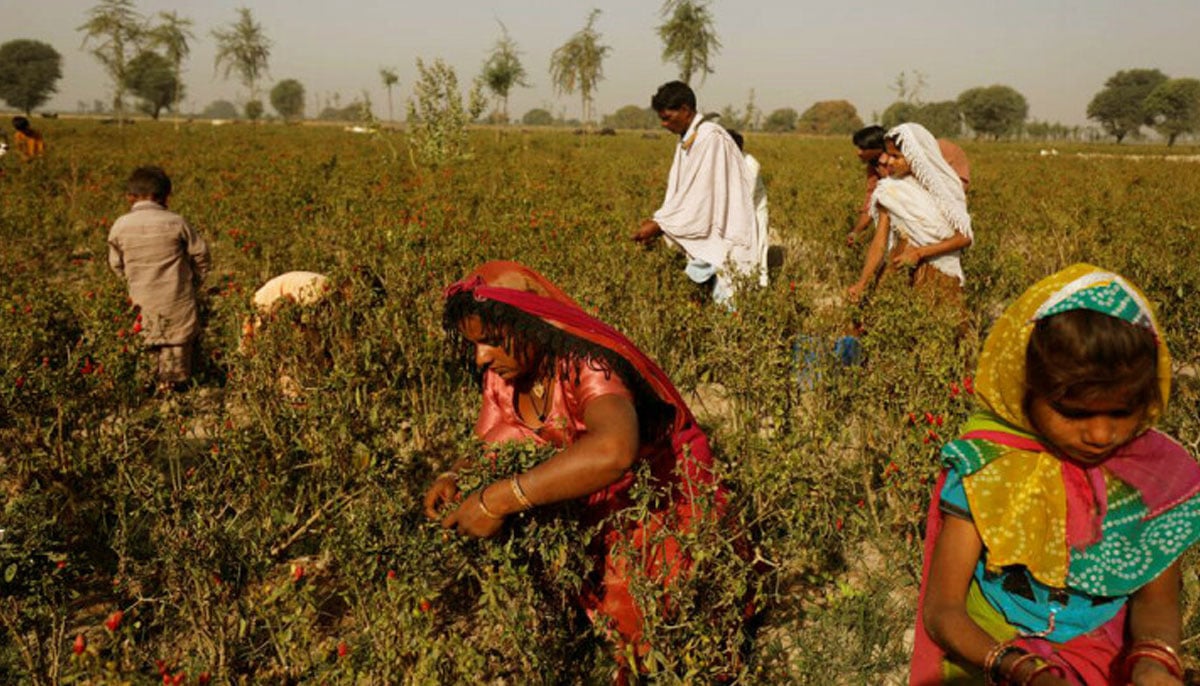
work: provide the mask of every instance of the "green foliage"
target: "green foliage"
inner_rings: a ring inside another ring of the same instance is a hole
[[[636,106],[631,104],[620,108],[615,112],[609,115],[605,115],[602,120],[602,126],[617,129],[633,129],[637,130],[656,129],[660,126],[658,115],[652,108]]]
[[[1144,110],[1152,119],[1154,128],[1168,140],[1168,146],[1174,145],[1178,136],[1200,131],[1200,80],[1188,78],[1166,80],[1158,85],[1147,97],[1144,103]]]
[[[246,118],[252,121],[257,121],[263,114],[265,110],[263,103],[259,100],[250,100],[245,105],[244,110]]]
[[[1024,96],[1011,87],[1002,85],[968,89],[958,96],[957,103],[966,125],[974,131],[977,137],[983,135],[995,138],[1018,133],[1028,114],[1028,104]]]
[[[303,116],[305,105],[305,89],[299,81],[294,79],[285,79],[274,86],[270,93],[270,99],[272,106],[280,116],[287,120]]]
[[[541,108],[533,108],[527,112],[522,118],[522,124],[532,126],[549,126],[554,124],[554,117],[552,113],[545,109]]]
[[[674,62],[680,69],[680,80],[690,84],[694,75],[699,74],[702,83],[713,70],[709,60],[719,52],[721,45],[715,31],[713,17],[706,0],[665,0],[661,12],[665,22],[657,27],[657,32],[664,45],[662,55],[663,62]]]
[[[252,11],[247,7],[238,8],[238,19],[224,29],[215,29],[210,33],[216,41],[217,48],[214,63],[214,71],[224,65],[223,78],[228,79],[230,73],[236,71],[252,99],[257,96],[256,85],[258,81],[267,71],[272,43],[266,36],[262,26],[254,20]]]
[[[482,114],[484,103],[480,81],[474,82],[465,107],[454,69],[439,58],[428,66],[418,57],[417,62],[419,77],[414,87],[414,95],[408,104],[408,123],[411,136],[410,152],[414,162],[434,167],[469,156],[470,150],[466,125]]]
[[[795,130],[799,115],[795,109],[789,107],[773,110],[766,118],[764,124],[764,130],[770,132],[790,132]]]
[[[936,138],[953,138],[962,134],[962,117],[958,102],[949,101],[930,103],[916,103],[905,101],[896,101],[885,110],[881,117],[881,125],[889,129],[899,124],[909,122],[920,123],[932,132]]]
[[[362,101],[355,100],[343,107],[328,106],[321,110],[317,117],[318,120],[329,121],[357,122],[363,120],[364,104]]]
[[[584,27],[552,53],[550,68],[551,78],[558,93],[574,93],[578,88],[582,101],[582,121],[591,122],[593,118],[592,107],[594,92],[599,81],[603,79],[603,60],[611,53],[611,47],[600,44],[601,34],[593,27],[601,12],[593,8]]]
[[[233,103],[226,100],[216,100],[207,105],[200,115],[201,117],[211,119],[235,119],[239,118],[239,113],[236,107]]]
[[[862,202],[862,173],[844,138],[758,137],[753,150],[767,172],[784,260],[767,288],[744,290],[736,316],[696,301],[675,251],[630,246],[628,229],[657,206],[670,159],[664,140],[625,136],[587,142],[553,129],[497,138],[490,132],[468,132],[474,160],[437,169],[382,163],[377,142],[333,127],[191,126],[164,147],[168,125],[151,121],[120,131],[91,121],[47,122],[48,134],[73,153],[7,173],[0,228],[0,455],[0,683],[162,683],[162,672],[224,684],[604,683],[612,673],[612,650],[573,601],[589,534],[569,508],[533,510],[489,542],[447,538],[422,513],[422,495],[434,476],[461,457],[482,455],[471,431],[479,408],[479,386],[451,360],[440,325],[441,289],[486,259],[518,259],[541,271],[654,358],[685,395],[711,438],[730,510],[683,541],[697,571],[649,621],[656,653],[648,663],[648,683],[712,683],[719,665],[738,684],[894,683],[905,676],[921,560],[922,522],[940,443],[955,435],[976,404],[964,383],[995,314],[1039,277],[1084,258],[1127,275],[1157,304],[1177,373],[1200,364],[1196,218],[1200,165],[1160,160],[1161,145],[1140,161],[1076,156],[1098,148],[1068,143],[1053,160],[1037,158],[1037,145],[1007,142],[972,145],[976,243],[965,253],[967,332],[959,338],[957,315],[886,278],[861,308],[848,309],[839,296],[862,268],[861,250],[844,247],[841,232]],[[195,388],[152,399],[141,388],[153,375],[136,337],[124,287],[106,268],[104,234],[125,207],[119,192],[128,170],[149,159],[179,170],[172,202],[214,249],[215,270],[206,282]],[[356,263],[373,267],[388,290],[377,305],[350,298],[321,308],[282,307],[245,357],[234,352],[251,295],[265,279],[299,264],[343,281]],[[1193,449],[1200,438],[1200,380],[1176,373],[1163,428]],[[1200,634],[1200,559],[1194,551],[1183,559],[1183,637]],[[746,588],[756,591],[758,631],[733,665],[727,652],[739,639],[727,622]],[[853,318],[865,323],[865,366],[842,368],[827,352]],[[494,473],[480,460],[479,482],[546,455],[519,444],[500,452]],[[746,574],[734,531],[744,531],[757,576]],[[636,586],[652,608],[663,597],[643,579]],[[279,392],[285,373],[301,388],[297,399]],[[1196,641],[1187,641],[1185,660],[1197,659]],[[811,364],[792,351],[816,351]]]
[[[0,97],[10,106],[19,109],[27,115],[35,108],[45,103],[56,90],[56,83],[61,77],[61,55],[50,45],[39,41],[26,39],[16,39],[0,44]]]
[[[388,93],[388,120],[393,122],[394,118],[392,92],[393,88],[399,81],[399,76],[396,70],[388,68],[380,68],[380,77]]]
[[[101,64],[113,83],[113,106],[119,121],[123,121],[125,85],[127,64],[133,55],[138,52],[143,35],[143,17],[135,10],[132,0],[102,0],[89,11],[87,21],[75,30],[85,33],[83,45],[94,44],[91,53]]]
[[[188,41],[196,38],[190,29],[193,24],[192,20],[181,17],[175,11],[158,13],[159,23],[151,27],[148,32],[149,44],[153,47],[160,48],[173,67],[175,80],[178,85],[175,99],[171,104],[173,109],[178,112],[178,103],[182,98],[183,91],[182,82],[182,62],[191,53]]]
[[[1132,69],[1119,71],[1107,80],[1104,88],[1093,97],[1087,108],[1087,117],[1097,121],[1109,135],[1114,136],[1119,144],[1128,134],[1137,134],[1143,125],[1153,125],[1153,117],[1145,107],[1145,100],[1155,88],[1167,80],[1167,76],[1157,69]]]
[[[850,102],[843,100],[817,102],[804,111],[796,123],[795,129],[802,133],[825,135],[847,135],[852,134],[863,127],[862,121],[857,114],[856,109]]]
[[[144,51],[130,61],[126,68],[125,81],[125,88],[142,101],[140,108],[154,119],[158,119],[161,110],[170,106],[182,97],[183,86],[177,80],[174,65],[166,58],[154,52]]]
[[[520,61],[517,46],[508,34],[506,27],[501,22],[502,35],[493,48],[483,67],[481,78],[483,82],[501,101],[500,113],[504,123],[508,122],[508,99],[510,90],[515,86],[529,87],[526,71]]]

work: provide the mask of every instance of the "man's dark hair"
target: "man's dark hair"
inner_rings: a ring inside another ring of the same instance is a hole
[[[155,166],[143,166],[134,170],[127,181],[127,192],[131,195],[137,197],[149,197],[158,202],[165,201],[172,192],[172,184],[170,178],[162,168]]]
[[[853,134],[853,141],[856,147],[862,150],[883,150],[886,131],[882,126],[874,125],[862,128]]]
[[[22,132],[27,132],[30,128],[30,122],[25,116],[14,116],[12,119],[12,124],[15,130]]]
[[[685,105],[695,112],[696,106],[696,99],[694,91],[684,82],[676,80],[667,83],[660,86],[651,101],[651,107],[656,112],[661,112],[665,110],[679,110]]]

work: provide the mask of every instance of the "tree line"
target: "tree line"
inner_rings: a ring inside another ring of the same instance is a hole
[[[193,22],[173,12],[159,12],[153,19],[140,15],[131,0],[100,0],[79,28],[85,45],[108,74],[113,88],[112,110],[121,121],[127,94],[136,97],[138,109],[156,119],[163,110],[178,111],[183,94],[182,67],[190,52]],[[1028,120],[1028,102],[1018,90],[1002,84],[967,89],[953,100],[926,102],[920,96],[927,83],[923,74],[901,72],[891,87],[897,98],[882,113],[871,117],[887,128],[905,122],[919,122],[940,137],[1002,138],[1006,137],[1073,135],[1079,128]],[[1168,77],[1157,69],[1139,68],[1120,71],[1109,78],[1087,107],[1087,116],[1119,143],[1149,126],[1173,145],[1179,137],[1200,131],[1200,79]],[[721,48],[709,0],[664,0],[655,32],[662,42],[662,61],[676,65],[680,80],[690,83],[714,73],[714,60]],[[250,9],[242,7],[232,22],[210,32],[218,47],[213,68],[228,79],[234,74],[246,90],[245,117],[256,120],[264,114],[260,83],[267,75],[272,43]],[[593,8],[581,28],[552,52],[548,71],[557,95],[580,95],[583,123],[595,121],[594,100],[611,47],[605,44],[597,25],[602,11]],[[61,57],[51,45],[31,39],[18,39],[0,45],[0,98],[27,114],[50,99],[61,76]],[[802,113],[783,107],[764,115],[754,104],[753,90],[743,110],[728,105],[720,112],[726,126],[751,130],[839,135],[862,128],[863,122],[853,105],[843,99],[817,102]],[[500,34],[469,89],[474,100],[490,90],[494,105],[487,122],[509,123],[509,97],[514,88],[531,86],[518,45],[501,22]],[[269,93],[270,104],[283,119],[303,117],[306,93],[298,79],[283,79]],[[654,128],[658,122],[650,109],[631,104],[601,118],[602,126],[617,128]],[[327,119],[358,119],[361,112],[370,116],[370,98],[365,95],[342,108],[338,95],[316,116]],[[520,119],[526,125],[579,124],[536,107]],[[394,120],[393,90],[400,80],[396,68],[381,67],[379,73],[388,98],[388,120]],[[205,113],[230,118],[238,114],[232,103],[217,100]],[[410,100],[408,112],[420,122],[422,108]],[[452,68],[437,60],[437,73],[454,77]],[[422,62],[419,79],[429,79]]]

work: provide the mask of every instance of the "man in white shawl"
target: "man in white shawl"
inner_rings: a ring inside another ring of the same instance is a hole
[[[669,177],[664,202],[651,219],[644,220],[632,239],[645,244],[660,234],[682,249],[689,258],[686,273],[694,282],[703,283],[713,279],[713,299],[719,304],[730,307],[737,275],[749,275],[761,281],[766,277],[761,265],[767,242],[759,230],[754,200],[755,178],[736,144],[723,127],[710,119],[697,115],[695,93],[684,82],[672,81],[660,87],[652,100],[652,107],[658,114],[664,128],[680,136]]]
[[[877,226],[860,279],[848,289],[849,298],[858,301],[886,260],[888,269],[911,268],[913,285],[934,284],[952,297],[961,297],[961,287],[965,281],[960,259],[961,251],[973,243],[973,234],[961,180],[943,157],[933,135],[920,124],[905,123],[891,129],[887,134],[883,158],[888,170],[888,176],[880,180],[871,200],[871,215]]]

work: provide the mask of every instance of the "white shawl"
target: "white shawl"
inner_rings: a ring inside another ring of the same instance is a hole
[[[957,231],[973,241],[973,233],[960,178],[942,157],[936,141],[930,132],[919,124],[905,123],[888,131],[888,138],[895,139],[901,152],[909,163],[912,173],[904,178],[884,178],[880,180],[872,197],[870,212],[873,219],[878,220],[878,210],[881,206],[889,212],[891,224],[888,242],[889,251],[894,245],[897,234],[916,247],[931,245],[952,238]],[[964,282],[965,278],[961,265],[959,250],[927,260],[937,269]]]
[[[760,262],[760,247],[754,201],[754,180],[739,149],[722,127],[711,121],[697,116],[677,146],[663,203],[653,216],[667,239],[680,246],[690,258],[708,263],[723,271],[728,263],[741,273],[757,274]]]

